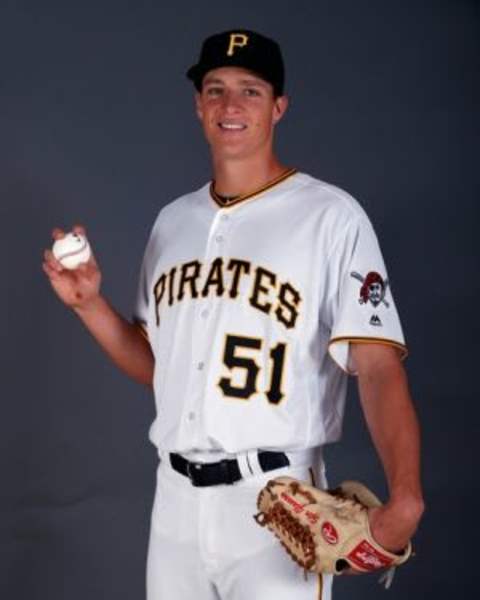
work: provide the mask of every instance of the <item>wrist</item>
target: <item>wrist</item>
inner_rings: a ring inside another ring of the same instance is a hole
[[[425,505],[422,494],[418,493],[414,494],[410,493],[397,493],[391,495],[387,503],[391,510],[411,520],[419,520],[421,517],[425,509]]]
[[[104,307],[106,303],[104,299],[100,294],[97,294],[87,300],[85,300],[79,304],[75,304],[71,307],[74,312],[81,318],[100,310]]]

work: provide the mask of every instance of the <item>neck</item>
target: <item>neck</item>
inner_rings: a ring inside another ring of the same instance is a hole
[[[222,196],[227,196],[231,197],[245,195],[274,179],[287,169],[272,155],[269,160],[259,162],[257,157],[249,159],[235,160],[217,160],[213,159],[213,163],[215,186],[215,192]]]

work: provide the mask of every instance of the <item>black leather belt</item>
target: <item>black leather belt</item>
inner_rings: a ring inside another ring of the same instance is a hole
[[[178,454],[170,453],[170,462],[173,469],[189,478],[193,486],[199,487],[203,487],[222,484],[232,484],[242,479],[242,475],[238,463],[237,459],[226,459],[213,463],[204,463],[189,461]],[[262,451],[258,451],[258,461],[263,472],[267,472],[282,467],[288,466],[290,462],[286,454],[280,452]]]

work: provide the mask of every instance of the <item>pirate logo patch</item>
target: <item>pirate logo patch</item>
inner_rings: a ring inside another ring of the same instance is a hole
[[[389,305],[385,298],[386,292],[389,284],[388,280],[382,278],[377,272],[371,271],[364,277],[357,272],[353,271],[350,274],[353,278],[361,282],[359,302],[361,304],[366,304],[371,303],[374,308],[378,307],[382,302],[388,309]],[[376,327],[382,327],[382,322],[380,318],[377,314],[373,314],[369,322],[370,325]]]
[[[386,290],[389,284],[388,280],[382,278],[377,272],[371,271],[364,277],[357,272],[353,271],[350,275],[362,283],[359,301],[360,304],[366,304],[369,302],[376,308],[381,302],[388,308],[389,304],[385,299]]]

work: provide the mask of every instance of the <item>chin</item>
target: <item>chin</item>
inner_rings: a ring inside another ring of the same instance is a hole
[[[218,159],[243,159],[252,158],[258,154],[259,157],[263,155],[268,144],[251,143],[251,139],[249,144],[244,140],[229,141],[216,139],[210,141],[211,153]]]
[[[254,152],[252,148],[239,143],[222,143],[214,142],[210,144],[213,155],[218,158],[243,158],[250,155]]]

